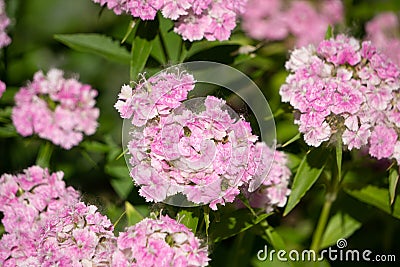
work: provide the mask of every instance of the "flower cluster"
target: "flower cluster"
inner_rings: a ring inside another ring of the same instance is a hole
[[[9,45],[11,42],[11,38],[7,35],[6,30],[10,23],[10,19],[7,16],[5,9],[5,5],[4,0],[0,0],[0,48],[2,48]]]
[[[218,40],[226,40],[231,36],[231,31],[235,28],[236,24],[237,15],[243,13],[247,0],[220,0],[216,1],[208,0],[128,0],[124,1],[118,0],[92,0],[96,3],[107,6],[107,8],[112,10],[118,15],[124,12],[130,15],[146,20],[153,20],[159,10],[164,17],[175,21],[175,26],[174,31],[182,36],[184,40],[200,40],[204,38],[211,41]]]
[[[97,212],[97,207],[91,205],[87,206],[82,201],[74,205],[69,205],[56,215],[48,220],[41,230],[37,253],[36,257],[41,266],[111,266],[112,255],[116,249],[116,241],[113,232],[113,226],[109,219]]]
[[[400,32],[399,27],[400,25],[399,20],[396,14],[392,12],[385,12],[378,15],[368,22],[365,27],[367,35],[367,39],[371,40],[373,44],[390,58],[397,64],[400,65]]]
[[[95,133],[98,124],[97,119],[99,115],[99,110],[94,107],[95,103],[96,90],[92,89],[90,85],[83,84],[73,78],[65,79],[61,70],[56,69],[52,69],[45,75],[40,71],[35,74],[33,81],[26,86],[21,88],[15,96],[16,105],[13,109],[12,114],[12,119],[18,133],[25,137],[34,134],[38,134],[41,138],[49,140],[65,149],[69,149],[81,142],[83,138],[83,134],[90,135]]]
[[[64,173],[60,172],[50,174],[47,170],[37,166],[33,166],[16,175],[5,174],[0,177],[0,212],[4,215],[1,221],[5,231],[0,240],[0,265],[5,267],[12,266],[60,266],[64,267],[77,266],[168,266],[206,266],[209,260],[206,246],[200,246],[200,242],[186,226],[166,216],[156,219],[146,219],[120,233],[118,241],[113,232],[113,226],[109,219],[98,212],[97,207],[79,202],[80,194],[71,187],[66,187],[62,179]]]
[[[184,196],[190,203],[199,204],[207,204],[216,211],[218,203],[223,205],[227,202],[233,202],[235,198],[240,192],[240,187],[246,185],[253,191],[258,187],[267,176],[270,166],[267,162],[274,157],[274,151],[266,148],[262,143],[255,143],[258,137],[252,134],[250,124],[240,117],[226,105],[225,101],[212,96],[187,100],[187,93],[194,88],[195,81],[192,75],[185,72],[166,70],[152,77],[147,81],[140,82],[134,90],[128,86],[124,85],[115,106],[130,127],[127,134],[129,141],[127,145],[131,170],[130,174],[134,181],[140,188],[139,193],[149,201],[160,202],[170,200],[175,196]]]
[[[305,140],[309,145],[318,146],[324,141],[341,139],[348,149],[367,147],[370,155],[379,159],[384,158],[395,158],[399,163],[400,157],[399,125],[400,126],[400,69],[384,55],[376,50],[371,42],[365,41],[361,43],[355,39],[344,35],[340,35],[335,38],[322,41],[317,48],[313,46],[304,47],[293,51],[286,67],[290,73],[280,91],[283,101],[289,103],[299,112],[295,122],[299,125],[300,132],[304,133]]]
[[[123,267],[136,266],[160,267],[175,266],[207,266],[209,260],[207,250],[207,246],[202,246],[199,239],[195,237],[193,233],[184,225],[172,219],[166,215],[159,218],[161,219],[151,219],[147,218],[133,226],[126,229],[126,231],[120,234],[117,241],[118,246],[118,250],[113,256],[113,266]]]
[[[288,195],[290,194],[289,183],[291,172],[287,165],[287,158],[284,152],[278,151],[273,152],[265,143],[257,143],[256,146],[257,150],[262,151],[261,154],[264,157],[274,157],[271,168],[267,175],[267,179],[265,179],[260,187],[255,191],[250,193],[247,185],[242,188],[243,195],[249,200],[250,205],[255,208],[263,208],[268,213],[272,212],[275,207],[282,207],[286,204]]]
[[[328,25],[337,24],[343,20],[343,6],[341,0],[327,0],[319,1],[316,7],[309,1],[293,0],[295,1],[277,0],[260,1],[256,0],[249,0],[246,6],[246,11],[242,17],[242,27],[247,34],[254,39],[272,41],[283,40],[292,35],[295,39],[296,46],[301,46],[309,44],[316,44],[323,39]]]
[[[42,226],[51,218],[57,215],[59,210],[63,210],[65,206],[68,206],[78,202],[80,194],[71,187],[66,187],[64,182],[62,181],[63,173],[59,172],[50,174],[47,169],[43,169],[37,166],[34,166],[27,169],[22,173],[17,175],[3,174],[0,178],[0,210],[3,214],[2,223],[4,227],[5,231],[0,241],[0,265],[5,266],[24,266],[23,263],[30,263],[35,266],[39,266],[37,259],[37,248]]]

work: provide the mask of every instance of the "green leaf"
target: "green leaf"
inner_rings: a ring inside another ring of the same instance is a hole
[[[177,218],[180,218],[180,222],[182,223],[190,229],[194,233],[196,233],[197,227],[199,221],[199,217],[198,216],[194,216],[193,212],[186,210],[181,210],[178,214],[179,217]]]
[[[122,47],[118,41],[114,41],[110,37],[103,35],[91,33],[89,34],[60,34],[54,35],[54,38],[62,43],[75,50],[82,52],[90,53],[94,54],[99,55],[108,59],[123,63],[129,64],[130,60],[130,56],[128,51],[123,47]]]
[[[396,218],[400,219],[400,201],[399,196],[395,197],[394,204],[390,206],[390,199],[388,190],[384,188],[380,188],[372,185],[367,186],[362,188],[356,189],[344,188],[345,192],[357,199],[365,203],[372,205],[389,214]]]
[[[106,144],[96,141],[85,141],[80,144],[80,146],[81,146],[86,150],[88,151],[95,152],[105,153],[109,151],[110,151],[111,148]]]
[[[389,190],[390,200],[390,204],[393,205],[395,199],[396,193],[397,184],[399,179],[399,175],[397,167],[397,165],[393,165],[389,172]]]
[[[284,213],[284,217],[298,204],[301,199],[316,181],[321,174],[325,166],[327,159],[326,152],[321,149],[315,149],[308,152],[304,157],[300,164],[296,174],[294,178],[291,190],[292,190],[290,195]]]
[[[5,126],[1,127],[0,128],[0,137],[3,138],[15,137],[19,135],[18,134],[16,131],[15,127],[11,124],[6,124]]]
[[[129,175],[128,169],[126,166],[110,165],[110,164],[105,166],[105,172],[111,176],[115,178],[110,181],[110,182],[113,188],[118,195],[121,199],[126,199],[132,190],[134,186],[133,182],[130,176]]]
[[[345,213],[339,212],[332,216],[328,223],[322,239],[320,249],[324,248],[329,247],[336,244],[337,240],[343,238],[347,238],[353,234],[356,230],[360,228],[362,224],[358,221]]]
[[[283,239],[273,227],[269,225],[266,225],[265,234],[266,240],[277,250],[284,250],[287,248]]]
[[[130,71],[130,77],[131,81],[136,81],[139,73],[143,71],[150,54],[152,50],[153,44],[157,36],[159,27],[159,22],[156,16],[155,20],[145,21],[139,21],[136,26],[137,28],[134,40],[133,41],[131,50]]]
[[[216,242],[223,240],[236,235],[251,228],[267,218],[271,214],[264,213],[258,216],[254,216],[251,212],[246,209],[240,209],[227,214],[222,214],[219,222],[215,222],[210,225],[210,235],[213,239],[215,243]]]
[[[42,167],[49,167],[50,163],[51,156],[54,148],[53,144],[47,141],[41,145],[36,161],[36,165],[38,165]]]
[[[338,174],[339,182],[342,178],[342,156],[343,152],[342,145],[342,138],[339,136],[337,140],[336,147],[336,159]]]
[[[325,40],[328,40],[332,38],[333,36],[333,29],[331,25],[328,25],[328,27],[325,33]]]
[[[125,201],[125,208],[128,221],[128,226],[131,226],[139,222],[144,219],[144,216],[132,205],[127,201]]]

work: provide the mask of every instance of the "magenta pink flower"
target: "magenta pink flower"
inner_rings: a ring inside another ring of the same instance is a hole
[[[8,18],[6,13],[5,10],[5,5],[4,0],[0,0],[0,48],[2,48],[9,45],[11,42],[11,38],[7,35],[6,30],[10,23],[10,19]]]
[[[34,80],[25,87],[22,87],[15,97],[16,106],[12,110],[12,119],[18,133],[24,136],[35,134],[44,139],[46,139],[66,149],[70,149],[81,142],[84,134],[89,135],[94,134],[98,125],[97,120],[99,116],[99,109],[95,108],[95,97],[98,92],[89,85],[82,84],[73,78],[65,79],[61,70],[53,69],[45,75],[40,71],[35,74]]]
[[[313,5],[311,1],[305,1],[297,0],[293,1],[281,0],[272,0],[266,1],[248,0],[245,11],[242,16],[242,26],[247,35],[258,40],[274,41],[288,39],[292,35],[295,39],[296,46],[303,46],[309,44],[316,44],[323,39],[328,25],[340,23],[343,19],[343,3],[339,0],[329,0],[319,1],[317,5]]]
[[[118,0],[91,0],[94,2],[113,10],[115,14],[119,15],[125,13],[144,20],[153,20],[159,10],[165,18],[172,19],[175,23],[174,31],[182,36],[184,40],[194,41],[205,38],[210,41],[217,40],[221,41],[229,39],[232,31],[235,28],[238,15],[244,12],[247,0],[221,0],[217,1],[207,0],[128,0],[124,1]]]
[[[163,267],[172,266],[207,266],[209,260],[207,250],[207,246],[203,246],[198,238],[185,226],[167,216],[162,216],[158,219],[153,219],[147,218],[133,226],[127,228],[125,232],[120,233],[117,241],[118,249],[113,255],[112,266],[124,267],[133,266]]]
[[[384,158],[398,158],[395,154],[395,146],[398,141],[398,129],[400,122],[399,100],[400,82],[400,69],[376,49],[371,43],[366,41],[361,43],[356,39],[342,35],[323,41],[317,47],[309,46],[294,50],[286,66],[290,73],[280,91],[282,101],[288,102],[295,108],[299,115],[295,122],[299,125],[299,131],[303,133],[306,143],[312,146],[319,146],[323,142],[330,140],[333,134],[337,138],[341,138],[349,150],[355,148],[359,149],[364,146],[368,147],[370,155],[379,159]]]

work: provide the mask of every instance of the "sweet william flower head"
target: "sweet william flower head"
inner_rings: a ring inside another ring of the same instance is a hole
[[[164,202],[174,205],[208,205],[215,210],[220,205],[234,201],[235,197],[240,193],[240,186],[251,181],[251,187],[258,187],[266,177],[270,165],[265,167],[263,172],[256,173],[255,169],[262,169],[263,163],[268,162],[266,158],[254,169],[251,163],[258,137],[252,134],[250,124],[232,110],[224,100],[212,96],[188,99],[188,93],[194,88],[196,81],[192,75],[177,68],[169,68],[146,80],[142,80],[134,89],[126,85],[121,88],[119,99],[115,106],[124,120],[124,145],[128,147],[127,161],[134,183],[140,187],[139,192],[147,201]],[[273,157],[273,150],[269,158]]]
[[[342,1],[338,0],[309,1],[297,0],[269,0],[267,1],[247,0],[246,10],[242,15],[242,27],[245,33],[252,38],[259,40],[274,41],[287,40],[292,47],[293,39],[296,46],[302,46],[310,44],[316,44],[323,39],[328,25],[332,25],[340,23],[343,19],[343,6]]]
[[[0,240],[0,265],[5,266],[29,266],[29,263],[35,266],[40,266],[37,256],[38,250],[38,242],[41,236],[41,231],[43,227],[49,219],[54,217],[66,206],[72,205],[78,202],[80,194],[72,188],[65,185],[62,172],[49,173],[49,171],[38,166],[33,166],[16,175],[4,174],[0,177],[0,211],[4,216],[1,222],[4,226],[5,232]]]
[[[144,20],[154,20],[158,10],[166,18],[173,20],[175,23],[174,32],[180,34],[184,40],[194,41],[205,38],[211,41],[217,40],[221,41],[229,39],[232,31],[235,28],[238,15],[244,13],[247,0],[220,0],[216,1],[206,0],[128,0],[124,1],[118,0],[94,0],[92,1],[113,10],[115,14],[119,15],[125,13]]]
[[[80,83],[79,81],[73,78],[65,79],[63,71],[56,69],[52,69],[46,74],[40,71],[35,73],[33,81],[26,86],[21,88],[15,96],[15,100],[16,104],[12,111],[12,119],[18,133],[25,137],[34,134],[66,149],[70,149],[74,146],[78,145],[82,140],[84,135],[89,135],[94,134],[98,125],[97,120],[99,116],[99,109],[95,107],[95,98],[98,92],[89,85]]]
[[[10,19],[8,17],[6,13],[4,0],[0,0],[0,48],[2,48],[9,45],[11,42],[11,38],[7,35],[6,30],[10,23]]]
[[[286,67],[290,73],[280,91],[283,102],[289,102],[295,109],[297,114],[295,123],[299,125],[299,130],[303,133],[306,143],[312,146],[320,146],[324,141],[341,139],[348,149],[367,147],[371,156],[378,158],[398,158],[395,154],[395,147],[399,137],[398,132],[400,113],[399,109],[400,69],[388,58],[380,52],[368,41],[361,42],[354,38],[342,34],[330,39],[322,41],[317,47],[300,48],[293,51]]]
[[[207,247],[203,245],[199,239],[184,225],[166,215],[164,216],[161,215],[159,219],[154,219],[146,218],[135,225],[127,228],[124,232],[120,233],[117,241],[118,249],[113,255],[112,262],[114,266],[147,266],[151,267],[184,266],[207,266],[209,261]]]

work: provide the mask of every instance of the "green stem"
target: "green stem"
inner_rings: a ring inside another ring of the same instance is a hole
[[[312,241],[310,248],[310,249],[316,251],[314,252],[318,252],[320,249],[321,242],[323,234],[325,230],[326,226],[329,216],[331,208],[333,202],[333,198],[328,197],[323,207],[313,236]]]
[[[49,167],[50,161],[54,146],[49,142],[46,141],[45,143],[41,145],[36,161],[36,165],[38,165],[42,167]]]

